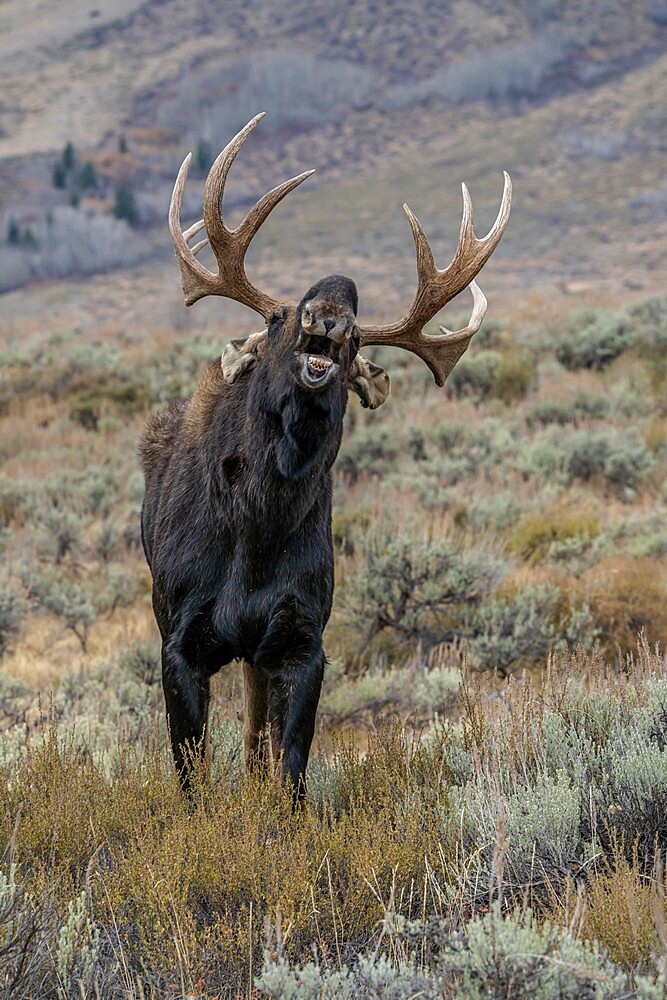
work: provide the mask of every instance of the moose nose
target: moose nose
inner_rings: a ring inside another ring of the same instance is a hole
[[[335,327],[336,323],[336,319],[324,319],[324,326],[327,336],[334,327]]]

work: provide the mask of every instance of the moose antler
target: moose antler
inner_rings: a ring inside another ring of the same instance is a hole
[[[180,217],[184,191],[192,156],[188,154],[181,167],[173,191],[169,213],[169,226],[181,272],[181,279],[186,305],[190,306],[203,297],[211,294],[225,296],[248,306],[259,313],[267,320],[280,303],[255,287],[249,280],[245,272],[244,258],[251,241],[270,213],[282,199],[314,172],[310,170],[288,180],[268,192],[256,203],[236,229],[230,230],[223,221],[221,204],[226,180],[230,167],[243,144],[265,114],[261,113],[253,118],[229,143],[213,163],[204,186],[203,205],[204,218],[182,233]],[[218,264],[218,274],[211,272],[196,259],[196,255],[209,242]],[[205,228],[206,237],[190,249],[189,240]]]
[[[457,249],[449,266],[443,270],[437,269],[428,240],[419,221],[407,205],[402,205],[410,223],[416,248],[418,287],[413,303],[407,315],[397,323],[385,326],[359,326],[361,346],[380,345],[399,347],[420,357],[432,371],[437,385],[441,386],[467,347],[472,336],[479,328],[486,312],[487,301],[474,279],[496,248],[505,230],[510,216],[512,188],[510,176],[504,171],[504,189],[500,208],[494,225],[484,238],[478,239],[474,233],[471,200],[466,184],[462,184],[464,208]],[[441,326],[441,335],[430,335],[423,333],[423,327],[453,298],[468,285],[473,295],[473,308],[469,324],[461,330],[451,331]]]

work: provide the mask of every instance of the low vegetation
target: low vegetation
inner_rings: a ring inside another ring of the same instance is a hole
[[[180,796],[156,711],[160,699],[156,649],[135,649],[95,672],[84,684],[70,678],[29,735],[21,725],[7,731],[0,747],[0,944],[4,950],[0,984],[11,998],[43,997],[332,997],[550,997],[663,998],[667,950],[664,855],[667,844],[667,673],[664,660],[642,643],[620,676],[597,655],[551,656],[539,683],[512,681],[502,694],[464,671],[453,693],[448,724],[432,718],[419,737],[389,721],[372,735],[364,754],[344,735],[312,761],[309,804],[293,817],[290,797],[274,779],[243,776],[240,727],[219,713],[212,728],[212,767],[199,780],[191,809]]]

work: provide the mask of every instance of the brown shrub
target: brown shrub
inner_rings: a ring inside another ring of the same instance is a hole
[[[664,564],[654,558],[619,555],[604,559],[584,574],[581,581],[582,597],[588,600],[597,626],[601,629],[606,650],[612,655],[620,650],[623,655],[635,650],[638,633],[643,631],[649,644],[660,643],[663,648],[667,642],[667,593]]]
[[[607,949],[615,962],[631,970],[645,969],[653,952],[659,943],[655,919],[656,907],[664,909],[664,887],[660,887],[656,871],[650,876],[640,870],[636,856],[632,864],[628,863],[620,845],[616,845],[612,859],[602,871],[592,877],[586,891],[585,900],[586,906],[582,928],[586,936],[596,939]]]
[[[526,561],[540,561],[544,559],[552,543],[583,537],[592,540],[599,534],[598,518],[587,508],[582,508],[568,504],[559,504],[546,508],[542,511],[531,515],[522,520],[510,536],[507,545],[509,551],[517,553]]]

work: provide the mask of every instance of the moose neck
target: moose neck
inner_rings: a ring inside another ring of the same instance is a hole
[[[272,492],[272,502],[283,497],[297,515],[293,505],[296,497],[302,517],[329,479],[329,472],[340,447],[348,393],[346,383],[334,383],[322,392],[313,392],[300,387],[292,377],[277,379],[268,365],[260,364],[254,374],[247,396],[245,427],[245,454],[253,456],[247,468],[249,493],[258,498]],[[274,488],[267,491],[268,482]]]

